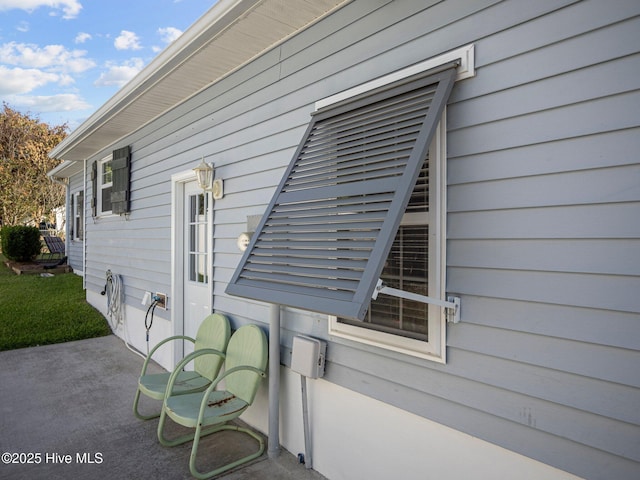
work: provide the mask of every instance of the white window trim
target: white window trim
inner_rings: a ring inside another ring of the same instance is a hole
[[[429,149],[430,192],[429,197],[429,243],[428,296],[445,300],[446,270],[446,130],[441,126],[446,125],[446,107]],[[336,316],[329,316],[329,334],[338,337],[442,363],[446,362],[446,313],[444,308],[431,304],[429,308],[428,329],[428,342],[339,322]]]
[[[84,205],[79,203],[79,198],[82,191],[78,191],[73,194],[73,240],[78,242],[83,241],[83,238],[79,237],[78,232],[78,218],[82,224],[84,228]]]
[[[446,105],[429,149],[430,166],[429,247],[428,296],[444,300],[446,279],[446,113]],[[330,335],[389,350],[442,363],[446,363],[446,313],[445,308],[431,304],[429,308],[428,331],[428,341],[422,341],[339,322],[335,316],[329,316],[328,326]],[[456,81],[475,76],[475,56],[474,45],[470,44],[384,76],[318,101],[314,106],[317,110],[366,92],[457,60],[461,63],[457,68]]]
[[[102,190],[109,187],[113,188],[113,177],[111,183],[105,184],[102,183],[102,166],[106,163],[113,160],[112,154],[98,161],[97,170],[97,193],[96,197],[97,205],[97,216],[101,217],[113,215],[112,210],[103,211],[102,206]]]
[[[403,79],[438,67],[457,60],[460,62],[456,70],[456,81],[475,76],[474,43],[451,51],[403,69],[373,80],[320,100],[315,103],[315,109],[318,110],[366,92],[392,83]]]

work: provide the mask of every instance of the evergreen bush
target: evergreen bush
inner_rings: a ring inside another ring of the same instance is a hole
[[[40,232],[38,228],[27,226],[5,226],[0,231],[0,240],[3,255],[11,260],[24,262],[33,260],[40,253],[42,246],[40,238]]]

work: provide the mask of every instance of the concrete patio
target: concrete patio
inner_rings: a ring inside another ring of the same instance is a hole
[[[157,419],[142,422],[135,418],[131,408],[142,359],[128,350],[118,337],[112,336],[54,345],[0,352],[0,455],[0,478],[23,479],[84,479],[108,478],[135,479],[156,478],[191,479],[188,466],[191,444],[170,448],[161,447],[156,438]],[[271,459],[266,454],[252,463],[216,478],[228,480],[251,479],[297,479],[320,480],[325,478],[313,470],[306,470],[291,453],[283,450],[279,457]],[[201,442],[198,467],[204,472],[255,450],[255,440],[236,432],[222,432],[206,438]],[[149,400],[142,407],[158,406]],[[175,434],[183,432],[175,426]]]

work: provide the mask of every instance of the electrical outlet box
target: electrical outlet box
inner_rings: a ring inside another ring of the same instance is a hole
[[[158,298],[157,303],[157,307],[166,310],[167,308],[167,295],[163,293],[156,292],[154,296]]]
[[[291,369],[299,374],[309,378],[319,378],[324,375],[326,350],[326,342],[307,336],[300,335],[293,338],[292,355]]]

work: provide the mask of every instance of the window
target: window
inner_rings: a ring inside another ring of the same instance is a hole
[[[84,191],[80,191],[73,194],[72,212],[73,212],[72,236],[73,240],[79,241],[83,240],[84,220]]]
[[[112,209],[111,196],[113,185],[112,158],[110,157],[99,162],[98,163],[97,189],[96,193],[97,195],[98,215],[112,214]]]
[[[444,295],[444,140],[444,109],[455,80],[473,75],[473,46],[468,46],[318,102],[307,130],[226,290],[228,294],[324,313],[334,317],[330,322],[331,333],[411,354],[444,361],[444,323],[442,307],[427,308],[407,300],[381,299],[371,304],[380,277],[404,289],[401,294],[407,297],[412,291],[427,292],[440,304]]]
[[[445,145],[446,137],[443,127],[446,123],[444,113],[435,135],[395,237],[380,276],[385,285],[396,289],[434,298],[442,298],[444,294],[445,264],[445,230],[446,210],[445,206],[446,170]],[[394,296],[381,294],[371,301],[366,315],[362,321],[333,316],[329,317],[329,333],[344,338],[412,355],[444,362],[444,337],[446,321],[442,307]]]
[[[208,214],[209,210],[208,201],[209,196],[201,193],[189,196],[188,216],[188,237],[189,281],[197,283],[204,284],[208,284],[208,253],[209,245],[207,232],[208,230]]]
[[[92,207],[92,213],[93,217],[112,214],[125,214],[130,212],[130,180],[131,152],[130,145],[114,150],[110,156],[93,163],[91,175],[93,194],[91,203]]]

